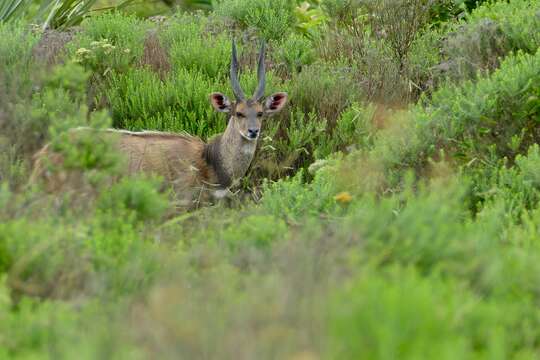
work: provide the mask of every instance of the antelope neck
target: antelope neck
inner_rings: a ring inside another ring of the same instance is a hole
[[[204,153],[204,158],[207,164],[213,167],[217,177],[220,187],[226,188],[231,186],[234,181],[244,176],[252,161],[256,148],[257,140],[249,141],[243,138],[235,125],[234,119],[232,116],[224,133],[218,136],[205,146]]]

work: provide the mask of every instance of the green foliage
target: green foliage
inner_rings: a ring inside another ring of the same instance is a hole
[[[291,100],[291,106],[296,107],[306,114],[315,111],[318,113],[318,117],[325,119],[331,123],[334,123],[344,109],[346,109],[353,101],[358,100],[358,94],[355,82],[351,75],[346,69],[336,68],[329,66],[312,65],[303,69],[303,71],[293,78],[291,82],[291,87],[289,91]]]
[[[160,35],[167,49],[170,56],[172,68],[175,70],[185,69],[191,71],[198,71],[205,74],[209,77],[222,79],[227,75],[230,58],[230,36],[226,33],[212,34],[204,30],[209,21],[201,16],[185,15],[179,15],[173,19],[173,21]]]
[[[465,15],[474,5],[467,1],[312,1],[309,7],[298,2],[225,0],[216,3],[216,13],[178,14],[159,24],[116,13],[88,17],[56,64],[40,62],[34,46],[49,48],[47,41],[18,23],[0,24],[0,145],[0,358],[210,358],[283,359],[354,358],[385,359],[401,358],[534,359],[539,354],[540,224],[539,69],[537,0],[486,3]],[[208,104],[208,94],[216,90],[229,94],[230,41],[233,32],[239,46],[242,85],[247,94],[256,88],[255,62],[259,44],[252,31],[268,39],[266,92],[287,91],[289,106],[280,114],[264,120],[258,151],[241,190],[231,189],[232,202],[178,214],[160,179],[125,175],[114,132],[103,131],[107,127],[185,131],[206,139],[223,130],[227,121]],[[73,182],[69,188],[53,194],[26,183],[34,154],[46,142],[63,157],[47,164],[47,173]],[[310,16],[323,9],[325,24]]]
[[[301,72],[305,66],[313,64],[316,58],[315,52],[313,48],[313,44],[309,40],[302,36],[292,34],[281,43],[279,49],[277,49],[276,57],[283,68],[287,74],[293,74]]]
[[[285,222],[281,219],[266,215],[251,215],[243,218],[240,222],[229,227],[221,234],[221,240],[228,246],[234,249],[245,247],[268,248],[277,241],[284,239],[287,229]]]
[[[400,1],[389,0],[374,1],[369,0],[364,2],[369,15],[368,22],[372,30],[379,36],[384,38],[399,63],[400,68],[404,67],[404,63],[411,46],[419,31],[426,27],[429,21],[429,10],[432,2],[425,0],[398,0]]]
[[[296,28],[303,34],[307,36],[313,36],[313,33],[318,31],[321,26],[324,25],[327,20],[325,13],[321,7],[315,7],[307,1],[303,1],[300,5],[296,7],[294,13],[296,17]]]
[[[153,182],[146,179],[133,179],[125,178],[102,193],[98,206],[104,212],[110,211],[112,216],[121,216],[124,210],[133,212],[136,219],[142,221],[148,221],[160,219],[169,206],[166,198],[158,192],[158,185],[161,183],[157,180]]]
[[[426,101],[425,107],[418,106],[412,113],[415,130],[405,136],[397,135],[403,142],[396,146],[396,138],[379,137],[377,148],[392,148],[381,159],[387,169],[402,168],[405,164],[419,168],[425,168],[427,156],[435,156],[436,149],[443,149],[461,164],[493,163],[499,158],[507,157],[511,160],[521,151],[537,140],[534,126],[538,118],[538,82],[540,78],[538,73],[540,54],[530,55],[521,53],[507,58],[496,72],[491,76],[482,78],[475,83],[468,82],[460,86],[449,85],[435,92],[431,100]]]
[[[322,2],[322,6],[331,19],[335,19],[337,21],[342,21],[345,23],[349,23],[356,17],[358,10],[360,10],[362,6],[362,2],[359,0],[326,0]]]
[[[3,65],[2,72],[2,77],[7,81],[11,80],[9,76],[11,70],[17,67],[22,68],[26,68],[31,61],[31,50],[38,40],[36,36],[26,31],[21,24],[0,24],[0,35],[2,39],[0,43],[0,60]]]
[[[303,176],[301,171],[292,178],[287,180],[282,180],[275,183],[265,183],[265,195],[262,201],[261,205],[266,211],[275,216],[284,216],[293,221],[297,221],[306,216],[312,216],[321,213],[332,213],[339,212],[341,208],[333,198],[336,193],[335,187],[330,183],[324,180],[321,176],[317,178],[306,188],[302,182]]]
[[[40,13],[45,16],[45,20],[43,24],[44,29],[50,28],[59,29],[68,27],[80,24],[85,16],[87,16],[93,6],[96,4],[97,0],[84,1],[82,0],[51,0],[42,2],[40,9]]]
[[[529,1],[523,0],[519,1],[505,2],[496,1],[492,2],[484,1],[484,4],[475,9],[469,17],[468,21],[473,24],[485,21],[486,18],[491,20],[498,24],[510,43],[512,50],[516,50],[520,49],[529,53],[535,53],[540,45],[540,32],[539,28],[540,20],[536,14],[540,6],[540,2],[536,0]]]
[[[180,6],[188,10],[211,10],[212,8],[212,0],[184,0],[180,2]]]
[[[148,28],[148,24],[132,16],[125,16],[118,13],[111,13],[89,18],[81,24],[83,30],[70,45],[71,54],[80,62],[98,74],[105,75],[112,70],[119,71],[125,71],[142,55],[144,42],[142,41]]]
[[[258,0],[254,1],[238,0],[221,0],[215,3],[214,8],[215,13],[221,16],[232,19],[240,26],[246,28],[255,28],[263,38],[274,40],[278,40],[286,37],[286,35],[290,30],[294,22],[294,3],[287,0]]]
[[[468,138],[459,147],[458,151],[470,159],[474,157],[487,158],[478,153],[490,154],[489,148],[501,155],[513,157],[519,148],[526,147],[533,141],[534,133],[527,131],[538,118],[538,86],[534,84],[540,81],[540,75],[538,69],[540,58],[540,53],[533,55],[518,54],[507,59],[491,77],[479,80],[476,84],[468,83],[461,87],[448,87],[435,94],[432,103],[420,117],[428,115],[439,130],[445,128],[445,137],[454,139],[464,136]],[[445,110],[436,111],[437,105],[447,101],[452,98],[457,100],[450,107],[442,106],[451,111],[443,115]],[[514,136],[521,136],[519,147],[515,142]],[[476,144],[472,145],[473,137],[477,140]],[[452,127],[448,127],[452,116]]]
[[[45,84],[48,88],[61,89],[69,93],[70,97],[74,98],[80,101],[86,96],[86,88],[89,76],[88,72],[82,67],[74,63],[68,63],[63,66],[58,66],[52,69],[52,70],[45,80]]]
[[[331,358],[354,358],[387,359],[395,358],[412,359],[437,357],[441,359],[468,358],[472,350],[469,344],[471,340],[458,330],[463,324],[463,317],[457,314],[467,308],[465,317],[471,313],[471,307],[476,310],[475,299],[467,293],[463,295],[463,290],[443,279],[434,277],[424,278],[413,270],[396,268],[388,274],[366,274],[360,277],[335,296],[331,312],[330,324],[332,339]]]
[[[31,1],[28,0],[10,0],[4,1],[0,4],[0,22],[5,22],[9,20],[15,19],[20,16],[24,9],[28,7]]]
[[[477,200],[482,202],[483,207],[492,205],[494,201],[504,204],[507,215],[512,219],[517,221],[528,211],[536,208],[540,199],[540,173],[538,172],[540,161],[540,152],[537,144],[533,144],[528,150],[527,155],[517,155],[515,159],[515,166],[508,166],[507,161],[501,161],[501,165],[495,168],[489,167],[485,169],[478,170],[475,174],[475,181],[473,190]]]
[[[518,1],[511,3],[500,2],[495,4],[487,4],[476,9],[467,17],[468,21],[448,34],[443,46],[443,50],[445,61],[442,66],[446,74],[455,80],[460,80],[473,78],[480,72],[492,71],[499,67],[501,58],[513,51],[520,50],[530,53],[535,53],[540,43],[540,20],[534,16],[530,16],[530,6],[540,6],[539,4],[532,4],[527,1]],[[506,15],[512,12],[512,16]]]
[[[114,125],[132,130],[151,129],[170,131],[186,131],[191,134],[206,137],[221,131],[225,128],[225,122],[221,115],[215,112],[209,104],[209,93],[214,89],[226,88],[200,73],[194,73],[181,69],[168,82],[162,82],[157,75],[146,69],[133,69],[126,74],[112,75],[107,92],[107,96],[111,105],[113,113]]]

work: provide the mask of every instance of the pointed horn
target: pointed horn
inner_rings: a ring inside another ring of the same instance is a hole
[[[242,100],[246,97],[243,92],[239,83],[238,74],[238,66],[239,68],[235,43],[233,39],[232,44],[232,56],[230,74],[230,78],[233,91],[236,100]]]
[[[265,78],[265,56],[266,44],[264,40],[262,42],[258,63],[258,72],[257,70],[258,78],[258,86],[252,98],[257,101],[261,99],[264,96],[266,79]]]

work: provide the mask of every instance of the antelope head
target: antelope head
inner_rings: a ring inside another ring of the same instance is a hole
[[[223,93],[211,93],[210,98],[211,104],[217,111],[222,112],[229,113],[230,117],[228,128],[239,133],[241,137],[247,141],[256,141],[260,135],[261,125],[263,118],[278,112],[283,108],[287,100],[287,93],[283,92],[277,92],[264,99],[265,85],[265,43],[263,42],[261,48],[258,61],[258,85],[253,95],[249,98],[246,97],[240,85],[238,77],[238,68],[239,68],[235,43],[233,39],[232,46],[232,58],[230,72],[230,79],[235,101],[231,102]]]

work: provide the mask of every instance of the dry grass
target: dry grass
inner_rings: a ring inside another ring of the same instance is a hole
[[[39,41],[33,49],[33,57],[37,60],[49,66],[55,65],[62,61],[62,58],[65,53],[65,45],[71,41],[78,30],[77,28],[71,28],[67,31],[49,30],[44,31]]]
[[[159,75],[162,80],[167,76],[171,69],[171,65],[169,59],[169,55],[165,48],[161,44],[159,37],[156,30],[149,31],[144,41],[144,45],[143,54],[138,64],[143,67],[147,66]]]

